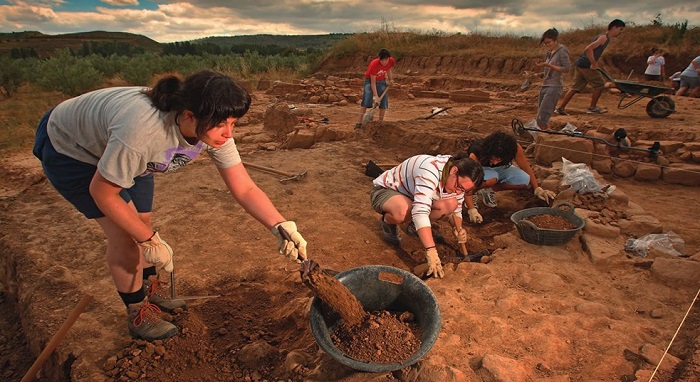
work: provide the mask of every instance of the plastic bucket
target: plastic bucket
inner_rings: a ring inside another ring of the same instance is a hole
[[[342,364],[357,370],[372,372],[387,372],[402,369],[415,363],[431,349],[437,339],[441,325],[441,316],[437,300],[428,286],[420,279],[411,273],[395,267],[379,265],[369,265],[350,269],[335,276],[358,300],[368,312],[385,310],[402,312],[408,311],[414,314],[416,322],[422,331],[421,346],[410,358],[400,363],[387,363],[365,362],[353,359],[335,346],[330,338],[340,321],[337,314],[328,314],[327,309],[318,297],[314,298],[310,310],[310,325],[312,333],[320,347],[330,356]]]

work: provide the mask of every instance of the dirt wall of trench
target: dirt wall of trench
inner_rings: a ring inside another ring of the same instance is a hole
[[[518,76],[524,71],[531,71],[537,61],[541,61],[541,57],[528,58],[497,57],[486,55],[480,56],[408,56],[397,58],[396,72],[400,74],[410,73],[424,75],[438,75],[500,77]],[[624,79],[631,74],[631,78],[642,78],[646,67],[647,56],[643,54],[634,55],[607,53],[601,57],[601,67],[616,78]],[[364,72],[370,62],[376,56],[356,55],[355,56],[333,57],[323,62],[318,71],[320,73],[354,73],[359,76]],[[666,54],[666,72],[668,76],[677,71],[683,70],[694,57],[680,55]],[[578,57],[577,53],[570,56],[572,63]],[[578,52],[580,49],[570,49],[570,52]]]

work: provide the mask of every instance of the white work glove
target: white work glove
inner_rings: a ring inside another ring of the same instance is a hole
[[[278,252],[282,255],[288,257],[290,260],[298,262],[307,259],[307,253],[306,249],[307,245],[306,241],[298,231],[295,222],[291,221],[285,221],[274,226],[271,230],[278,240]],[[282,237],[279,231],[280,227],[284,229],[292,240],[290,241]]]
[[[374,96],[373,99],[373,106],[375,106],[379,105],[380,101],[380,98],[378,96]]]
[[[174,268],[173,259],[173,250],[165,241],[161,239],[158,232],[154,232],[153,236],[145,242],[137,242],[137,244],[140,248],[147,263],[155,265],[158,270],[164,270],[169,273],[172,273]]]
[[[466,244],[467,240],[467,234],[465,229],[461,227],[454,227],[453,229],[453,233],[459,244]]]
[[[483,218],[476,208],[469,208],[468,211],[469,218],[472,223],[481,223],[483,222]]]
[[[535,196],[549,204],[556,197],[555,193],[549,190],[545,190],[541,187],[537,187],[534,191]]]
[[[433,247],[426,250],[426,258],[428,266],[428,269],[426,273],[426,277],[432,275],[437,278],[444,278],[444,271],[436,248]]]

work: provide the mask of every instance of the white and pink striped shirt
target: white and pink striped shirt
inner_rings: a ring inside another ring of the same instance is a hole
[[[440,182],[444,166],[451,157],[450,155],[417,155],[407,159],[397,166],[384,172],[373,181],[374,186],[395,190],[412,199],[413,203],[411,213],[416,229],[431,226],[429,216],[433,201],[453,198],[457,198],[457,207],[454,212],[461,217],[464,194],[451,193],[444,191],[444,186]]]

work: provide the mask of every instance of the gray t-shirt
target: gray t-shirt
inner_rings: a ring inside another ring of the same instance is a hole
[[[682,77],[683,76],[692,77],[699,77],[699,75],[697,71],[695,66],[693,66],[693,62],[695,62],[698,67],[700,67],[700,56],[699,56],[694,59],[691,62],[687,68],[681,72]]]
[[[111,182],[125,188],[131,187],[134,183],[133,179],[148,172],[166,172],[173,171],[187,164],[195,158],[204,150],[210,155],[217,167],[227,168],[242,162],[233,138],[217,149],[213,148],[201,142],[191,144],[186,141],[175,122],[175,114],[160,111],[153,106],[149,98],[141,93],[142,87],[115,87],[93,91],[65,101],[58,105],[51,114],[47,126],[48,134],[56,151],[80,161],[96,165],[101,175]]]
[[[562,72],[546,67],[544,68],[543,81],[542,87],[552,87],[554,86],[563,87],[563,78],[562,74],[570,71],[571,65],[568,49],[564,45],[559,45],[558,49],[553,52],[547,52],[546,62],[556,66],[562,67]]]

